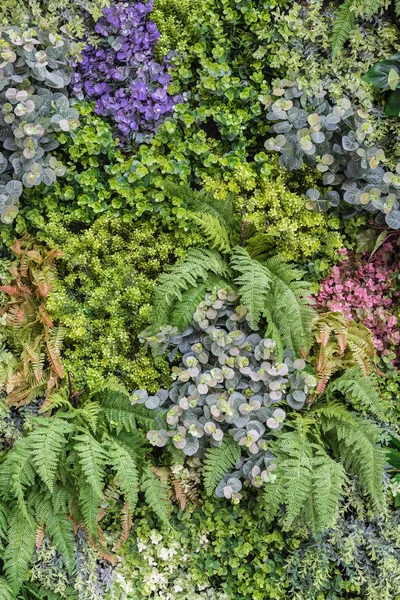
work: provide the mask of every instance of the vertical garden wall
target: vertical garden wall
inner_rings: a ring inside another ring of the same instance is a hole
[[[400,600],[400,281],[400,38],[398,2],[359,0],[294,2],[283,0],[130,0],[4,0],[0,10],[0,600]]]

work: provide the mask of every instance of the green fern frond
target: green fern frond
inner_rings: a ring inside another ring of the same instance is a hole
[[[308,498],[312,492],[312,482],[313,452],[311,444],[305,436],[298,431],[282,434],[277,442],[279,467],[282,481],[281,485],[283,490],[284,502],[286,508],[285,521],[285,525],[288,529],[292,526],[295,520],[303,511]]]
[[[365,409],[382,419],[386,417],[386,412],[382,404],[382,400],[375,386],[375,383],[372,378],[363,374],[357,365],[345,371],[341,376],[330,383],[326,389],[326,393],[328,397],[332,397],[332,394],[337,391],[344,395],[347,399],[358,407]]]
[[[48,418],[37,419],[38,427],[29,434],[28,441],[33,463],[41,479],[52,493],[54,484],[59,458],[62,451],[66,443],[66,434],[72,431],[73,427],[70,423],[60,418],[54,417]]]
[[[211,214],[208,214],[204,212],[190,214],[190,218],[198,227],[203,234],[206,240],[208,240],[210,247],[224,253],[230,252],[231,248],[229,237],[229,233],[225,226],[221,223],[220,219]]]
[[[322,413],[322,430],[329,434],[329,439],[334,450],[343,462],[358,478],[361,485],[370,497],[375,510],[381,509],[384,504],[383,482],[383,473],[386,462],[385,450],[379,445],[382,435],[382,430],[375,424],[369,421],[364,417],[360,417],[355,413],[349,413],[346,419],[343,413],[339,417],[333,412],[328,418],[326,409]]]
[[[137,464],[132,455],[124,447],[113,440],[108,445],[109,450],[108,454],[109,458],[109,463],[116,474],[117,482],[118,487],[124,495],[126,502],[130,504],[130,510],[132,511],[135,507],[138,501],[139,479]]]
[[[224,199],[216,199],[214,195],[204,190],[199,191],[193,190],[187,185],[177,185],[167,181],[164,186],[171,196],[175,196],[179,198],[183,201],[183,205],[189,209],[193,213],[200,213],[210,215],[214,220],[217,219],[227,232],[228,237],[234,233],[236,228],[235,214],[233,209],[233,205],[231,197]]]
[[[275,472],[275,480],[265,484],[262,494],[262,503],[264,510],[264,517],[267,523],[271,523],[278,513],[280,507],[284,502],[284,489],[283,489],[281,472],[279,468]]]
[[[246,250],[240,247],[235,247],[232,254],[231,265],[234,271],[240,274],[234,280],[238,288],[238,292],[241,302],[247,310],[247,318],[252,328],[256,329],[258,325],[265,308],[269,291],[271,286],[271,275],[268,268],[264,265],[257,261],[252,259]]]
[[[78,443],[75,444],[75,450],[78,454],[79,460],[83,475],[87,482],[92,488],[95,494],[101,497],[103,492],[103,484],[105,475],[104,468],[104,464],[107,458],[107,454],[104,446],[97,442],[94,437],[89,434],[81,434],[75,438]]]
[[[12,591],[7,582],[2,576],[0,579],[0,598],[3,600],[13,600],[13,596]]]
[[[164,482],[153,473],[150,466],[146,466],[143,471],[141,482],[141,488],[144,493],[147,504],[148,504],[166,527],[170,528],[170,512],[169,493],[169,489],[166,483]]]
[[[180,301],[176,306],[171,316],[170,323],[173,326],[177,327],[179,331],[184,331],[191,323],[195,312],[198,305],[203,301],[207,291],[211,291],[214,289],[229,288],[233,287],[228,281],[216,276],[210,275],[206,281],[197,285],[196,287],[191,288],[184,293]]]
[[[46,527],[46,533],[52,540],[55,546],[62,556],[68,571],[71,573],[74,565],[74,535],[72,522],[64,513],[55,513],[51,501],[42,501],[37,508],[37,514],[39,522]]]
[[[321,532],[333,526],[337,520],[343,487],[346,481],[346,474],[342,465],[338,462],[334,460],[325,453],[322,447],[316,446],[316,454],[312,462],[312,490],[305,504],[305,514],[307,522],[315,537]]]
[[[125,428],[128,432],[136,429],[136,423],[135,412],[130,402],[128,392],[121,389],[110,388],[106,387],[102,391],[97,393],[94,398],[100,405],[106,420],[110,428],[115,429],[119,432]]]
[[[246,249],[251,257],[252,259],[259,260],[263,259],[265,257],[265,253],[270,249],[270,240],[267,234],[263,233],[259,233],[251,237],[247,242]]]
[[[82,483],[79,487],[79,506],[85,527],[92,538],[96,539],[98,534],[97,527],[97,519],[100,508],[100,500],[98,495],[94,491],[91,485],[87,483]]]
[[[340,7],[333,26],[332,47],[332,51],[333,57],[336,57],[342,49],[355,25],[355,4],[354,0],[345,0]]]
[[[219,447],[207,449],[204,460],[204,483],[207,494],[212,495],[216,487],[226,473],[239,461],[241,453],[240,447],[235,443],[233,439],[229,439]]]
[[[17,441],[14,445],[13,449],[8,453],[0,471],[0,492],[3,498],[8,499],[15,497],[17,501],[17,505],[22,517],[28,520],[29,516],[27,510],[25,499],[25,492],[28,486],[33,485],[36,473],[32,463],[31,454],[27,438],[24,438]]]
[[[271,275],[272,282],[269,293],[267,294],[264,312],[267,318],[268,324],[267,334],[273,337],[280,336],[282,341],[281,345],[292,349],[296,357],[306,355],[310,347],[312,338],[311,330],[315,313],[310,304],[311,289],[308,283],[302,280],[304,272],[286,263],[279,257],[274,257],[264,262]]]
[[[9,541],[4,554],[4,569],[7,581],[11,589],[14,596],[16,596],[26,576],[27,571],[34,554],[36,525],[32,517],[24,518],[16,506],[10,518],[10,524],[8,534]]]
[[[368,19],[370,18],[379,11],[383,4],[383,0],[363,0],[363,5],[362,5],[364,16]]]
[[[182,300],[183,293],[190,288],[195,287],[200,283],[206,281],[211,273],[223,277],[228,277],[230,273],[229,267],[218,252],[211,250],[191,248],[184,259],[175,265],[166,273],[160,276],[155,291],[153,311],[151,317],[151,324],[154,330],[158,331],[161,326],[168,323],[170,318],[171,309],[175,302]]]

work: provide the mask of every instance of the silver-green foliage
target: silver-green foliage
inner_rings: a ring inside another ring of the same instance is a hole
[[[263,337],[252,327],[254,315],[247,312],[234,293],[220,289],[214,294],[210,293],[196,309],[191,326],[181,334],[170,326],[163,328],[160,333],[149,338],[150,345],[161,353],[171,347],[170,360],[174,360],[177,352],[182,353],[182,363],[172,369],[173,383],[170,390],[159,390],[153,397],[143,390],[136,390],[131,401],[162,413],[166,410],[166,428],[148,431],[147,437],[155,445],[161,447],[170,441],[187,456],[202,456],[206,451],[206,487],[208,491],[216,491],[216,496],[237,497],[243,478],[259,488],[269,478],[274,466],[274,457],[268,449],[272,433],[281,429],[286,413],[278,405],[298,410],[303,408],[308,392],[316,383],[316,378],[304,371],[305,361],[301,359],[294,360],[291,350],[284,350],[282,362],[277,360],[274,354],[276,343],[273,339]],[[228,472],[229,478],[222,480]]]
[[[322,87],[317,91],[300,91],[295,83],[283,80],[274,90],[276,96],[272,99],[268,108],[267,119],[272,122],[271,130],[275,135],[265,142],[265,149],[280,152],[280,165],[289,170],[297,170],[304,164],[321,171],[323,184],[328,190],[323,195],[315,188],[308,189],[309,208],[326,211],[329,206],[338,206],[341,198],[353,207],[354,211],[375,214],[377,223],[395,229],[400,229],[400,212],[399,208],[400,188],[400,177],[397,171],[393,173],[379,164],[385,161],[384,151],[374,144],[374,131],[367,112],[353,105],[347,97],[332,101],[327,99],[328,90]]]
[[[64,175],[65,168],[51,153],[59,146],[54,134],[59,131],[67,131],[79,125],[78,112],[70,106],[66,91],[70,78],[69,56],[73,49],[71,42],[57,34],[32,28],[23,31],[17,27],[8,27],[0,33],[1,58],[0,69],[0,206],[1,220],[7,223],[11,222],[19,210],[16,205],[24,187],[32,187],[43,183],[48,186],[52,185],[58,176]]]

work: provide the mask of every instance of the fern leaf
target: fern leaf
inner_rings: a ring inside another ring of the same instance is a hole
[[[203,282],[207,280],[210,274],[218,275],[222,277],[229,276],[230,270],[228,266],[217,251],[193,248],[188,251],[185,258],[174,266],[166,273],[160,276],[155,290],[154,305],[151,317],[151,324],[154,330],[158,330],[162,325],[168,323],[170,318],[171,308],[175,302],[182,300],[183,293],[190,288],[197,286],[199,282]]]
[[[347,417],[343,410],[339,416],[333,408],[330,414],[326,408],[322,410],[323,419],[322,424],[323,430],[329,434],[329,440],[333,443],[333,447],[344,463],[358,478],[361,485],[370,497],[375,510],[381,509],[384,504],[383,481],[383,473],[386,462],[385,450],[378,445],[382,435],[382,431],[377,425],[354,413],[347,413]]]
[[[106,420],[111,428],[116,429],[118,433],[123,429],[130,432],[136,429],[136,424],[135,411],[131,404],[128,393],[124,390],[111,388],[106,388],[99,392],[95,396],[95,400],[100,404]]]
[[[305,356],[310,348],[312,336],[312,323],[315,317],[315,313],[310,304],[311,289],[308,283],[302,280],[303,272],[287,264],[279,257],[274,257],[264,262],[271,275],[272,282],[270,291],[266,299],[266,308],[265,313],[270,320],[267,331],[279,332],[282,339],[282,345],[293,350],[296,357]]]
[[[346,474],[342,465],[331,458],[325,453],[321,447],[317,447],[316,455],[312,462],[312,488],[308,498],[305,504],[305,513],[308,524],[315,537],[321,532],[333,526],[337,519],[339,511],[339,503],[343,487],[346,480]]]
[[[231,265],[234,270],[241,274],[235,278],[235,282],[238,287],[238,291],[241,302],[247,310],[247,318],[252,328],[256,329],[264,311],[271,283],[271,275],[268,268],[256,260],[253,260],[245,249],[239,247],[235,247],[232,254]]]
[[[289,529],[293,524],[295,520],[302,512],[307,501],[312,491],[312,460],[313,456],[312,447],[305,434],[300,431],[295,431],[282,434],[277,442],[279,467],[282,479],[282,487],[284,491],[284,502],[286,507],[285,524]]]
[[[62,378],[63,374],[63,367],[61,362],[60,353],[63,339],[67,330],[63,327],[53,327],[48,333],[46,341],[47,353],[52,369],[58,377]]]
[[[371,377],[365,376],[357,365],[345,371],[344,374],[330,383],[326,390],[328,397],[331,397],[333,392],[338,391],[358,407],[364,408],[382,419],[386,417],[386,412],[382,405],[382,401],[380,396]]]
[[[96,539],[97,537],[97,520],[99,512],[100,500],[98,495],[93,490],[92,486],[87,483],[83,483],[80,487],[79,492],[79,505],[82,515],[85,527],[89,535]]]
[[[40,520],[46,527],[46,533],[52,540],[55,546],[62,556],[69,573],[71,573],[74,565],[74,535],[72,522],[68,519],[66,515],[61,513],[54,513],[52,505],[50,501],[44,501],[37,507]]]
[[[107,458],[105,448],[100,444],[89,434],[82,434],[75,438],[78,443],[75,445],[75,449],[78,455],[83,475],[97,496],[101,497],[103,493],[104,469],[104,464]]]
[[[2,577],[0,579],[0,598],[3,600],[13,600],[13,596],[15,598],[12,593],[12,591],[6,580]]]
[[[166,527],[170,527],[170,518],[169,514],[170,506],[168,498],[168,486],[159,478],[154,474],[149,466],[146,466],[143,471],[141,482],[141,488],[145,495],[146,501],[162,522]]]
[[[342,49],[355,25],[355,4],[354,0],[345,0],[340,7],[333,26],[332,49],[333,57],[336,57]]]
[[[118,550],[127,540],[131,529],[133,524],[133,516],[131,510],[130,504],[125,504],[121,510],[121,534],[117,542],[113,547],[114,552]]]
[[[219,218],[213,215],[202,212],[190,214],[190,217],[202,232],[205,238],[209,243],[211,248],[215,249],[223,253],[228,253],[231,249],[229,237],[229,233],[225,226],[221,222]]]
[[[368,19],[378,12],[382,5],[382,0],[363,0],[363,11],[366,18]]]
[[[28,442],[32,455],[32,461],[41,479],[52,493],[54,484],[60,454],[66,443],[66,434],[73,429],[72,425],[64,420],[53,416],[51,419],[36,419],[39,425],[28,437]]]
[[[14,445],[13,449],[8,453],[0,471],[0,492],[4,498],[10,499],[14,496],[17,501],[17,505],[22,517],[28,520],[29,516],[27,510],[25,499],[25,490],[34,483],[35,477],[35,470],[32,464],[30,449],[26,438],[17,441]]]
[[[226,473],[239,461],[241,453],[240,447],[232,439],[222,444],[222,446],[215,448],[211,448],[206,451],[204,462],[204,483],[207,494],[212,495],[216,487]]]
[[[191,288],[184,293],[183,294],[181,300],[177,304],[171,316],[170,323],[173,326],[177,327],[179,331],[184,331],[190,324],[196,311],[197,307],[204,299],[207,291],[213,291],[214,289],[231,288],[232,286],[228,281],[216,276],[210,275],[206,282],[200,283],[195,287]]]
[[[4,569],[7,580],[15,598],[26,576],[29,564],[33,557],[35,545],[35,522],[31,516],[27,519],[22,516],[17,506],[11,515],[8,536],[9,542],[5,550],[4,559]]]
[[[133,457],[124,447],[114,440],[109,443],[109,462],[116,474],[117,480],[117,485],[124,495],[126,503],[130,504],[130,509],[133,510],[137,503],[138,497],[139,479],[137,465]]]

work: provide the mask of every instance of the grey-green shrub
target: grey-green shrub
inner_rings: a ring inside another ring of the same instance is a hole
[[[294,82],[283,80],[274,89],[274,96],[267,99],[268,110],[266,118],[273,123],[270,130],[274,135],[265,142],[265,149],[280,152],[280,165],[291,171],[301,168],[304,163],[320,171],[323,185],[328,189],[323,195],[316,189],[308,190],[310,208],[327,210],[329,206],[338,206],[342,199],[353,207],[355,212],[361,211],[375,214],[377,223],[386,224],[393,229],[400,229],[400,213],[399,209],[400,187],[400,163],[394,173],[379,165],[385,161],[384,151],[374,144],[374,130],[369,118],[369,113],[354,106],[346,96],[333,102],[327,99],[327,90],[322,86],[318,89],[301,91]]]
[[[65,168],[51,152],[59,146],[54,133],[58,131],[68,131],[79,126],[78,112],[71,106],[65,91],[70,79],[70,70],[68,59],[73,47],[70,42],[58,35],[33,28],[23,31],[17,27],[9,27],[0,33],[0,101],[1,105],[0,122],[0,208],[1,220],[7,223],[11,222],[18,212],[17,204],[24,187],[32,187],[43,183],[48,186],[65,173]]]
[[[277,363],[273,353],[277,343],[269,338],[264,338],[249,325],[245,308],[237,303],[237,295],[223,290],[207,295],[194,314],[192,325],[181,334],[175,328],[168,326],[148,342],[162,353],[171,345],[170,360],[174,360],[177,352],[182,354],[181,366],[172,368],[172,376],[175,380],[170,390],[160,390],[150,397],[145,390],[136,390],[132,398],[132,403],[142,404],[159,412],[166,409],[167,429],[152,430],[146,435],[152,444],[160,447],[165,446],[170,438],[175,447],[182,450],[186,456],[202,456],[207,448],[219,448],[224,444],[232,444],[236,470],[225,477],[217,487],[215,495],[238,499],[242,478],[248,479],[256,488],[271,479],[274,468],[274,456],[269,449],[268,440],[272,438],[271,433],[281,428],[286,414],[280,406],[284,403],[299,411],[304,405],[309,387],[315,386],[316,381],[313,375],[305,373],[305,361],[301,359],[293,360],[291,351],[285,350],[283,363]]]

